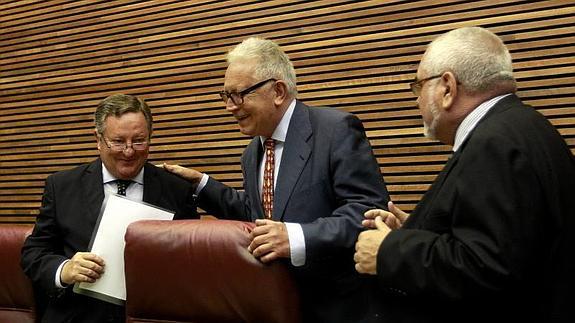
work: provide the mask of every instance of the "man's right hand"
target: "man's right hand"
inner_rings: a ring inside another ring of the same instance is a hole
[[[60,274],[60,279],[63,284],[69,285],[78,282],[84,282],[93,283],[100,278],[104,271],[105,264],[103,259],[94,254],[85,252],[77,252],[69,261],[64,264]]]
[[[368,210],[364,215],[366,219],[362,221],[362,224],[365,228],[374,229],[376,228],[375,221],[375,217],[380,217],[387,226],[393,230],[400,228],[407,219],[409,214],[403,211],[393,204],[390,200],[388,203],[388,211],[377,209]]]
[[[172,165],[164,163],[163,168],[170,172],[179,176],[191,182],[196,185],[199,184],[204,174],[193,169],[187,168],[177,165]]]

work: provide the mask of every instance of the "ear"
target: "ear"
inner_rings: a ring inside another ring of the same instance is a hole
[[[457,80],[455,76],[452,72],[445,72],[441,78],[443,82],[442,105],[443,110],[448,110],[452,107],[456,97],[458,93]]]
[[[274,103],[277,107],[278,106],[282,105],[287,98],[288,96],[287,84],[283,81],[279,80],[274,83],[274,92],[275,90]]]
[[[94,134],[96,139],[97,145],[97,149],[100,150],[101,148],[101,141],[98,135],[97,129],[94,129]]]

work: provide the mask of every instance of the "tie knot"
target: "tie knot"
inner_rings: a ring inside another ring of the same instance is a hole
[[[132,182],[131,180],[124,180],[118,179],[117,181],[116,179],[117,187],[117,194],[121,195],[126,196],[126,190],[128,187]]]
[[[275,147],[275,140],[271,138],[269,138],[264,141],[264,147],[267,149],[274,149]]]

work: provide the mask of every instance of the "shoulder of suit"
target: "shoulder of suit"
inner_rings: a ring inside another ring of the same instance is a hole
[[[174,185],[192,185],[184,179],[183,179],[178,176],[167,171],[161,167],[156,166],[148,162],[144,165],[145,169],[145,174],[149,171],[148,175],[154,176],[162,181],[167,181]]]
[[[501,105],[497,105],[485,117],[485,119],[480,121],[467,140],[471,146],[478,147],[482,147],[487,144],[496,146],[502,149],[509,149],[525,151],[533,151],[541,149],[546,149],[552,146],[550,142],[556,138],[561,138],[555,127],[539,112],[531,106],[523,104],[518,100],[508,100]]]
[[[310,116],[315,117],[313,116],[322,118],[320,119],[335,120],[339,120],[344,119],[350,116],[354,116],[351,113],[344,111],[338,109],[334,107],[330,107],[322,106],[320,107],[309,107]]]
[[[85,164],[69,169],[56,172],[50,175],[46,179],[46,183],[50,182],[57,185],[62,185],[65,187],[78,187],[75,185],[81,185],[82,179],[85,175],[90,173],[87,170],[95,163],[93,162],[91,163]]]
[[[49,177],[60,178],[64,178],[77,176],[81,176],[94,162],[90,162],[92,163],[88,163],[77,166],[73,168],[60,171],[54,173],[50,175],[49,176]]]
[[[517,97],[514,101],[512,97],[508,98],[505,98],[494,106],[487,114],[484,121],[482,119],[476,128],[488,128],[499,127],[508,131],[512,129],[524,129],[527,131],[536,131],[541,128],[534,126],[541,123],[548,123],[547,119],[542,114],[532,107],[522,103]]]

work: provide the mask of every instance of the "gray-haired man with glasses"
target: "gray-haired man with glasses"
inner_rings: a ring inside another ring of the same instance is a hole
[[[225,76],[224,90],[219,93],[227,109],[236,120],[242,133],[254,137],[242,155],[242,164],[244,191],[235,190],[198,171],[166,164],[167,169],[186,178],[198,186],[197,204],[209,213],[224,218],[256,222],[249,250],[253,256],[265,263],[280,261],[288,263],[297,280],[301,292],[304,322],[371,322],[374,317],[368,280],[354,272],[352,255],[354,242],[361,230],[362,215],[367,209],[385,206],[388,196],[379,168],[361,122],[357,117],[333,108],[313,108],[296,99],[297,92],[295,71],[287,55],[273,41],[249,37],[227,54],[228,66]]]
[[[54,174],[47,178],[41,207],[33,232],[27,239],[22,250],[22,266],[25,272],[32,280],[36,291],[41,322],[125,322],[124,308],[89,297],[73,293],[71,286],[77,282],[96,282],[104,272],[105,260],[95,254],[87,252],[90,240],[105,196],[116,193],[138,201],[143,201],[175,212],[174,218],[197,218],[196,210],[192,197],[192,186],[186,181],[147,162],[152,131],[152,116],[148,105],[139,97],[119,94],[110,96],[100,102],[95,113],[95,137],[100,157],[88,164]]]
[[[452,147],[454,153],[410,215],[390,202],[387,211],[374,209],[366,212],[364,225],[371,229],[360,233],[356,246],[355,260],[357,272],[374,275],[379,282],[384,322],[575,322],[575,308],[571,300],[575,285],[575,158],[558,131],[542,114],[522,102],[516,93],[511,54],[501,39],[490,31],[480,27],[463,27],[443,34],[430,43],[423,55],[411,87],[423,119],[425,135]]]

